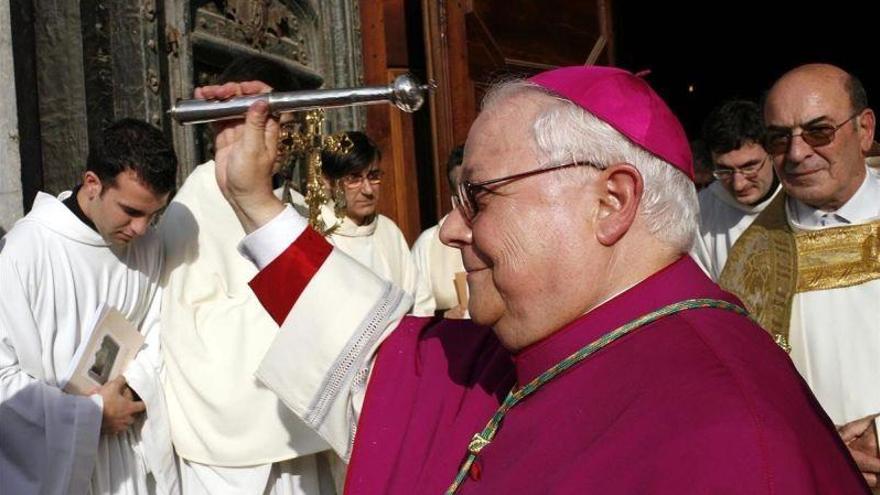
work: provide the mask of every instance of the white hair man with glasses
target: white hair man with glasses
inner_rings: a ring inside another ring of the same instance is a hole
[[[791,70],[774,84],[767,95],[764,112],[767,129],[765,148],[770,155],[784,191],[771,202],[740,238],[732,250],[719,283],[738,295],[757,319],[790,354],[792,360],[842,434],[870,485],[876,486],[880,466],[875,419],[880,410],[880,309],[880,174],[866,166],[866,155],[874,142],[875,114],[869,107],[864,87],[854,76],[832,65],[810,64]]]
[[[746,317],[735,298],[719,289],[687,255],[695,235],[697,208],[690,151],[684,131],[672,112],[643,80],[618,68],[577,66],[556,69],[493,89],[468,135],[455,207],[440,230],[442,241],[461,250],[470,292],[470,320],[432,320],[402,316],[409,304],[399,289],[384,283],[306,227],[306,221],[273,197],[269,180],[278,128],[263,103],[252,106],[245,122],[229,123],[218,137],[218,180],[248,234],[240,249],[262,269],[250,285],[281,328],[256,374],[349,462],[345,494],[478,493],[865,493],[867,489],[836,431],[786,357],[763,330]],[[230,90],[210,86],[196,91],[199,97],[224,98]]]
[[[693,255],[713,280],[717,280],[723,269],[729,251],[739,237],[780,190],[769,156],[763,147],[764,131],[763,115],[760,106],[753,102],[745,100],[729,100],[713,110],[703,124],[702,138],[711,156],[715,181],[698,194],[700,209],[700,231],[694,246]]]

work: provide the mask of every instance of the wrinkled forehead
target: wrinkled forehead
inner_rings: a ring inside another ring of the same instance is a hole
[[[764,115],[767,126],[776,127],[798,127],[804,124],[821,119],[825,119],[834,122],[845,119],[851,111],[850,97],[841,81],[827,78],[820,78],[812,79],[805,77],[798,77],[791,80],[782,81],[773,87],[767,96],[764,109]]]
[[[537,91],[529,91],[514,95],[498,101],[481,112],[471,127],[465,146],[462,167],[462,179],[474,182],[496,177],[500,175],[516,173],[534,167],[539,159],[539,148],[535,140],[534,125],[538,117],[555,99]]]

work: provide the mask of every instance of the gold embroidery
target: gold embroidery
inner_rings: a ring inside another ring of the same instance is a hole
[[[784,335],[779,334],[775,334],[773,337],[775,343],[787,353],[791,353],[791,346]]]
[[[797,292],[804,292],[853,286],[880,278],[880,223],[867,224],[829,228],[817,231],[798,232],[795,236],[798,254],[798,281]]]
[[[719,278],[719,285],[738,296],[759,324],[769,332],[779,346],[790,352],[788,339],[792,299],[796,293],[853,286],[880,278],[880,222],[794,233],[787,222],[785,208],[786,194],[777,196],[735,243]]]
[[[792,299],[796,289],[797,257],[796,245],[786,219],[784,194],[778,194],[733,246],[718,281],[723,288],[737,295],[758,323],[769,332],[777,343],[788,352],[788,335]]]

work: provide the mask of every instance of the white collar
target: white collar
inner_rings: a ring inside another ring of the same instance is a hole
[[[379,222],[379,213],[375,214],[370,222],[363,225],[358,225],[346,215],[339,227],[332,231],[332,235],[337,235],[347,237],[366,237],[374,234]],[[332,200],[327,204],[321,205],[321,216],[327,226],[337,225],[338,219],[334,212],[334,204]]]
[[[759,213],[774,199],[781,189],[781,185],[777,184],[775,191],[766,199],[758,203],[751,205],[742,204],[726,189],[720,181],[717,180],[708,186],[710,192],[723,203],[735,209],[748,213]]]
[[[813,207],[789,196],[786,206],[787,215],[792,226],[804,229],[813,229],[862,223],[869,221],[880,216],[880,175],[873,169],[866,167],[866,175],[864,181],[851,198],[836,211],[824,211]]]
[[[38,192],[31,211],[23,220],[36,222],[53,231],[71,240],[85,244],[96,246],[110,247],[109,243],[98,233],[81,221],[62,201],[71,196],[72,191],[64,191],[57,198],[42,192]]]

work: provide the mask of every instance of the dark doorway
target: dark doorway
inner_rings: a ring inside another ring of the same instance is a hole
[[[777,77],[795,66],[810,62],[829,62],[853,73],[865,84],[870,99],[880,102],[880,65],[877,60],[880,43],[877,32],[877,18],[865,11],[867,4],[843,1],[818,3],[782,1],[690,2],[649,2],[629,0],[616,0],[613,8],[615,27],[617,65],[633,71],[650,70],[647,79],[667,101],[682,120],[690,136],[697,137],[701,121],[715,105],[730,97],[759,99]]]

